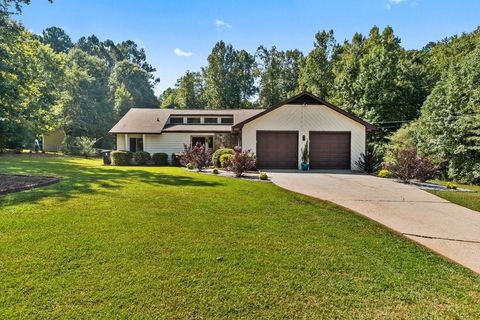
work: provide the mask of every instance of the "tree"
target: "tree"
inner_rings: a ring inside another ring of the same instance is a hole
[[[476,49],[455,64],[451,64],[448,71],[436,85],[422,107],[421,115],[418,121],[418,131],[416,138],[420,151],[429,156],[446,171],[451,179],[474,183],[480,183],[480,48],[478,44]]]
[[[168,87],[170,88],[165,89],[160,95],[158,99],[160,106],[160,108],[164,108],[171,107],[178,108],[178,105],[176,101],[177,93],[178,89],[176,88],[172,88]]]
[[[3,26],[0,33],[0,107],[1,131],[6,135],[2,139],[4,143],[11,142],[22,143],[25,139],[29,139],[47,129],[51,126],[55,108],[61,95],[65,75],[64,70],[65,62],[63,56],[55,54],[49,46],[45,45],[34,39],[33,35],[22,26],[4,15],[0,15],[0,24]],[[20,136],[20,132],[25,133]]]
[[[99,139],[103,137],[101,141],[103,146],[107,148],[110,141],[107,135],[108,131],[114,124],[114,117],[113,104],[109,98],[109,88],[108,84],[109,76],[109,72],[108,68],[101,59],[90,55],[83,51],[78,49],[73,49],[69,52],[68,59],[68,63],[67,84],[61,110],[62,124],[66,132],[67,136],[76,137],[84,136]]]
[[[115,60],[120,61],[126,60],[137,64],[148,73],[152,74],[157,70],[147,62],[145,50],[143,48],[139,48],[135,42],[131,40],[127,40],[117,44],[116,47],[120,56]],[[154,78],[153,75],[150,77],[154,84],[158,83],[161,80],[158,78]]]
[[[203,80],[200,73],[193,72],[187,71],[185,75],[178,80],[176,85],[177,89],[176,91],[175,102],[177,103],[178,107],[183,109],[187,108],[192,109],[203,109],[205,106],[203,99],[203,93],[204,89],[203,84]]]
[[[300,71],[299,85],[301,90],[309,91],[321,97],[326,98],[330,96],[332,89],[333,82],[332,65],[333,57],[336,45],[333,30],[318,32],[315,36],[314,49],[308,54],[304,63]]]
[[[370,141],[377,143],[383,143],[392,129],[398,129],[404,122],[413,120],[418,117],[421,105],[430,91],[434,81],[425,65],[426,55],[413,51],[407,51],[401,47],[400,40],[395,36],[392,27],[386,27],[381,34],[377,27],[373,27],[367,39],[356,33],[351,43],[346,42],[337,49],[333,65],[335,95],[331,96],[333,101],[346,109],[365,119],[378,125],[379,129],[370,134]]]
[[[236,109],[249,106],[250,104],[248,100],[252,97],[255,92],[254,79],[254,68],[255,62],[253,57],[245,51],[237,51],[230,45],[226,45],[222,40],[214,46],[211,53],[208,57],[208,66],[203,69],[203,75],[205,79],[205,99],[207,108],[214,109]]]
[[[123,85],[132,96],[135,106],[141,108],[154,108],[158,107],[158,102],[153,90],[153,85],[149,80],[150,78],[148,73],[137,64],[127,61],[122,61],[116,64],[110,76],[110,81],[109,81],[112,92],[116,92],[117,88]]]
[[[31,1],[32,0],[0,0],[0,15],[9,16],[7,15],[14,14],[18,14],[22,12],[22,7],[25,5],[29,5]],[[48,2],[52,3],[54,1],[52,0],[48,0]]]
[[[260,105],[268,107],[273,105],[291,96],[296,92],[298,85],[298,81],[300,66],[303,60],[303,54],[298,50],[278,51],[275,46],[269,50],[262,46],[257,49],[256,56],[259,61],[257,64],[258,68],[259,84],[259,101]]]
[[[56,52],[60,52],[67,53],[73,46],[71,39],[65,32],[63,29],[56,27],[49,27],[42,32],[42,36],[40,38],[42,42],[48,45]]]
[[[115,91],[114,96],[114,108],[115,116],[117,121],[126,114],[129,110],[135,106],[132,96],[125,86],[125,85],[121,84]]]

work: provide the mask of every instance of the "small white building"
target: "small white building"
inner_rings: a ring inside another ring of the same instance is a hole
[[[109,131],[116,135],[116,149],[134,151],[144,150],[152,154],[161,152],[170,155],[183,151],[185,144],[189,145],[198,142],[205,144],[210,148],[232,147],[240,144],[244,150],[249,149],[257,155],[257,167],[263,169],[296,169],[300,167],[302,150],[308,142],[309,148],[309,162],[312,169],[357,169],[355,163],[366,149],[366,132],[375,128],[371,124],[309,93],[304,92],[267,109],[208,110],[148,109],[133,108]]]

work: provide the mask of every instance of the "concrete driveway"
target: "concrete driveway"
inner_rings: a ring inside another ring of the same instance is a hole
[[[402,184],[389,180],[366,175],[347,172],[304,173],[300,172],[271,172],[270,175],[274,184],[289,190],[333,202],[357,212],[386,226],[460,264],[480,273],[480,213],[449,202],[411,185]]]

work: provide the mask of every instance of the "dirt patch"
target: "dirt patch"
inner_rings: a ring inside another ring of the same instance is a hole
[[[36,176],[18,175],[14,175],[0,174],[0,195],[3,194],[15,192],[48,185],[59,182],[59,178],[51,176]]]

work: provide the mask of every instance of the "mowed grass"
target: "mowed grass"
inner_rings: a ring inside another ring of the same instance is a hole
[[[480,277],[469,270],[448,261],[362,217],[335,205],[286,191],[268,183],[244,181],[189,172],[178,168],[160,167],[103,167],[99,161],[74,158],[36,158],[22,157],[0,157],[0,172],[57,175],[63,178],[59,184],[0,197],[0,318],[44,319],[49,318],[243,318],[255,319],[264,318],[413,319],[480,318]]]
[[[431,193],[436,195],[449,201],[457,204],[480,212],[480,185],[472,185],[458,184],[456,183],[458,187],[468,189],[475,192],[463,192],[441,191],[430,191]],[[448,183],[444,181],[437,180],[433,181],[433,182],[445,185]]]

